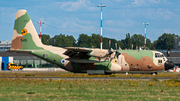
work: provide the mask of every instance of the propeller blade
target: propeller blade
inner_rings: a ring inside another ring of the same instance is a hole
[[[108,53],[109,57],[113,52],[111,51],[109,51]]]
[[[116,51],[116,55],[117,59],[118,57],[121,53],[120,53]]]
[[[116,51],[117,53],[117,43],[115,43]]]
[[[108,52],[109,58],[109,63],[110,65],[111,58],[110,57],[113,52],[111,50],[111,40],[109,40],[109,48]]]
[[[111,40],[109,40],[109,52],[111,49]]]
[[[111,40],[109,40],[109,48],[108,52],[109,58],[110,56],[113,52],[111,50]]]
[[[117,52],[117,43],[115,43],[116,51],[115,58],[117,58],[117,54],[116,56]]]
[[[117,43],[115,43],[116,51],[115,58],[119,58],[118,57],[121,53],[120,54],[117,50]]]

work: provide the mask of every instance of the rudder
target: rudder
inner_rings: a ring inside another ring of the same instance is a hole
[[[26,10],[18,10],[16,14],[14,27],[13,32],[13,34],[11,46],[11,50],[32,50],[43,49],[42,46],[43,46],[34,26]]]

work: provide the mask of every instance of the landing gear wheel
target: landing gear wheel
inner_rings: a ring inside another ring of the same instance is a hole
[[[106,71],[105,75],[111,75],[113,73],[107,73]]]
[[[159,73],[155,72],[153,73],[150,74],[152,75],[157,75]]]

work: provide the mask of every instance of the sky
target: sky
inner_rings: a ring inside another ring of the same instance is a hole
[[[79,35],[83,33],[89,35],[89,36],[94,33],[98,34],[97,30],[99,27],[99,32],[100,34],[101,20],[101,8],[96,6],[101,4],[107,6],[102,8],[102,37],[113,38],[117,40],[121,40],[126,38],[126,33],[130,33],[131,37],[134,34],[142,34],[144,37],[144,27],[143,23],[146,22],[150,24],[146,26],[147,28],[146,33],[146,37],[150,39],[152,42],[156,40],[164,33],[173,33],[180,36],[180,0],[1,0],[0,3],[0,41],[7,40],[11,41],[14,25],[14,21],[16,14],[17,10],[22,9],[26,9],[38,33],[40,33],[40,26],[37,22],[41,20],[45,23],[42,26],[42,33],[50,35],[52,37],[61,33],[67,35],[73,35],[75,39],[78,39]]]

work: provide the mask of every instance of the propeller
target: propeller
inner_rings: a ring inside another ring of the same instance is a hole
[[[111,40],[109,40],[109,48],[108,52],[109,58],[109,63],[110,65],[111,58],[112,57],[110,57],[113,52],[111,50]]]
[[[108,58],[106,57],[109,57],[109,62],[110,64],[111,58],[110,57],[113,52],[111,50],[111,40],[109,40],[109,47],[108,52],[105,56],[101,57],[98,57],[100,61],[101,58],[107,58],[104,60],[107,60]]]
[[[109,40],[109,48],[108,52],[109,58],[109,65],[110,63],[113,58],[110,57],[113,52],[111,50],[111,40]],[[117,50],[117,43],[115,43],[116,51],[114,58],[117,59],[118,59],[118,58],[121,53],[120,54]]]
[[[111,40],[109,40],[109,44],[108,55],[107,53],[104,57],[109,57],[104,60],[109,59],[109,65],[111,61],[111,60],[115,58],[119,58],[118,57],[121,53],[120,54],[117,50],[117,43],[115,43],[116,48],[116,52],[114,57],[112,58],[111,59],[111,54],[115,53],[113,52],[115,51],[111,51]],[[101,57],[99,57],[99,59],[100,61],[100,58],[103,58]]]
[[[111,60],[115,58],[115,59],[119,59],[118,58],[121,53],[120,54],[117,50],[117,43],[115,43],[116,51],[114,58],[112,58],[110,57],[113,52],[111,50],[111,40],[109,40],[109,48],[108,52],[109,60],[109,65],[111,61]]]
[[[120,54],[117,50],[117,43],[115,43],[116,51],[115,58],[119,58],[118,57],[121,53]]]
[[[111,50],[111,40],[109,40],[109,48],[108,52],[109,58],[110,56],[113,52]]]

